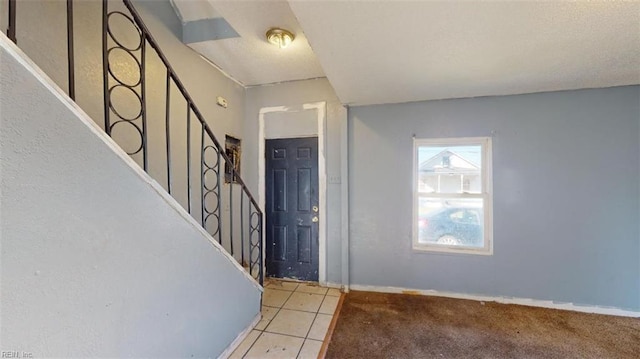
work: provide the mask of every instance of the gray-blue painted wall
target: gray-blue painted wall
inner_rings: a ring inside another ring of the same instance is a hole
[[[350,234],[351,284],[389,286],[495,296],[507,296],[640,310],[640,96],[640,86],[495,97],[356,107],[349,110],[350,212]],[[418,253],[411,250],[412,220],[412,137],[421,138],[489,136],[493,138],[494,234],[494,254],[490,256]]]
[[[172,199],[123,152],[84,114],[77,110],[70,99],[65,100],[53,83],[40,74],[4,35],[0,35],[0,165],[0,257],[2,305],[0,309],[0,351],[32,352],[34,357],[84,357],[217,358],[260,314],[261,289],[199,226],[179,204]]]

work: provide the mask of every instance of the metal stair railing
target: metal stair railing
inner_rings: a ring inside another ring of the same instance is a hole
[[[115,126],[128,126],[139,139],[139,146],[127,153],[138,160],[144,170],[153,177],[149,162],[150,156],[164,157],[166,178],[155,178],[177,200],[174,194],[181,189],[175,188],[174,177],[176,169],[172,164],[172,151],[176,139],[172,137],[172,90],[176,89],[185,102],[186,134],[183,139],[186,150],[186,188],[181,188],[186,194],[185,208],[213,238],[217,241],[262,285],[264,280],[262,238],[263,214],[258,204],[238,172],[236,164],[216,137],[205,119],[130,0],[122,0],[127,12],[118,10],[109,10],[109,0],[102,0],[102,64],[104,127],[107,134],[113,138],[112,132]],[[164,104],[149,103],[146,72],[149,47],[153,50],[166,70]],[[73,0],[67,0],[66,9],[67,25],[68,95],[75,101],[75,83]],[[116,31],[111,27],[110,20],[117,17],[135,26],[140,42],[130,47],[115,35]],[[113,91],[127,91],[134,94],[139,103],[140,110],[133,117],[118,113]],[[114,68],[123,64],[111,64],[110,54],[119,51],[136,63],[126,71],[136,70],[139,76],[134,80],[119,77]],[[149,151],[150,123],[164,125],[164,147],[161,154]],[[8,0],[8,22],[7,37],[19,45],[16,34],[17,0]],[[164,107],[164,119],[150,118],[148,106]],[[199,134],[199,155],[193,155],[194,139]],[[199,166],[199,179],[192,178],[193,169]],[[223,178],[228,180],[228,193],[223,193]],[[234,188],[237,184],[240,190],[234,197]],[[199,186],[199,191],[193,191],[194,184]],[[239,247],[234,251],[234,241]]]

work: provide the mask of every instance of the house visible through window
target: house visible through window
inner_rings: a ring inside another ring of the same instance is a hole
[[[484,138],[416,139],[414,143],[414,228],[413,248],[417,250],[488,254],[492,254],[491,151],[491,139]]]

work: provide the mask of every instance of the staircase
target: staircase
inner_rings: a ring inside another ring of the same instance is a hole
[[[210,125],[221,119],[205,118],[171,65],[131,0],[114,1],[102,0],[99,31],[101,42],[101,68],[93,70],[100,73],[102,96],[100,102],[103,129],[137,164],[163,187],[204,229],[216,241],[261,285],[263,284],[263,251],[262,244],[263,214],[254,197],[241,177],[239,164],[233,162],[235,157],[215,135]],[[73,25],[87,23],[81,19],[74,19],[74,6],[85,6],[86,2],[66,0],[66,22],[58,25],[66,31],[66,94],[75,101],[78,96],[86,94],[76,92],[77,84],[76,73],[87,69],[77,67],[75,41],[78,36],[96,36],[83,33],[79,35]],[[20,47],[20,19],[30,16],[19,9],[26,3],[13,0],[8,0],[7,23],[7,36]]]

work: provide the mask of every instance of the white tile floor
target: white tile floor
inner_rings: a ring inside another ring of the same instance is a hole
[[[317,358],[339,300],[341,294],[339,290],[310,284],[269,280],[265,286],[263,297],[262,319],[232,354],[230,358],[276,358],[281,359],[288,358],[313,359]]]

